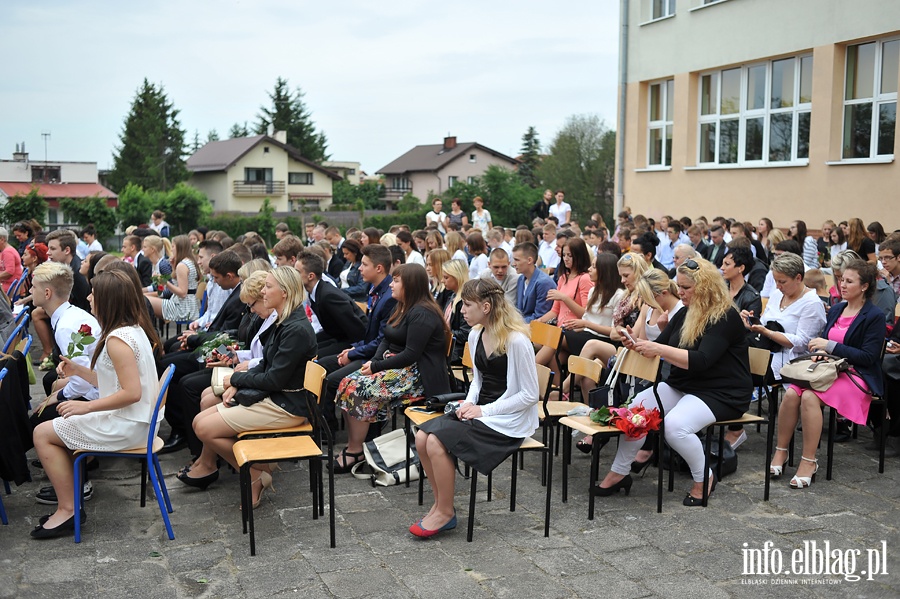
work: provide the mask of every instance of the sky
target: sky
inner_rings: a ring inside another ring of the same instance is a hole
[[[144,78],[162,86],[177,109],[189,143],[198,130],[203,141],[212,128],[224,139],[233,123],[246,121],[252,127],[278,76],[303,91],[317,129],[325,133],[332,160],[358,161],[370,175],[416,145],[441,143],[447,134],[515,156],[527,127],[534,126],[545,149],[570,115],[595,113],[614,129],[616,117],[618,2],[578,0],[499,2],[467,0],[439,3],[414,0],[308,2],[297,0],[200,0],[127,2],[99,0],[43,0],[39,2],[3,2],[0,6],[0,52],[4,57],[0,90],[0,159],[10,159],[16,143],[24,142],[32,160],[45,159],[43,132],[49,131],[47,159],[91,161],[110,169],[125,117]]]

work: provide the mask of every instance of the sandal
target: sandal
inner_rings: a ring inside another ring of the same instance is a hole
[[[342,474],[351,472],[352,468],[358,463],[365,462],[364,453],[362,451],[354,453],[348,452],[346,446],[339,455],[339,457],[343,456],[344,464],[340,463],[336,457],[332,464],[332,472],[335,474]],[[352,458],[352,463],[348,460]]]

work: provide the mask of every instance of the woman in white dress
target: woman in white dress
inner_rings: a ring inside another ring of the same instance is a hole
[[[97,400],[61,402],[57,409],[59,417],[35,427],[34,446],[59,500],[56,512],[41,520],[41,524],[30,533],[32,537],[40,539],[63,536],[74,532],[74,503],[73,450],[118,451],[140,447],[146,443],[153,411],[159,388],[153,348],[160,345],[154,329],[140,327],[142,311],[146,310],[143,298],[137,294],[132,280],[122,271],[106,271],[95,276],[92,282],[93,291],[88,300],[103,330],[90,368],[79,366],[63,358],[63,371],[66,376],[75,374],[99,386],[100,396]]]

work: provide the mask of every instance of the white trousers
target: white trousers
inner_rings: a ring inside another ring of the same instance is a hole
[[[671,448],[678,452],[690,467],[693,480],[698,483],[703,481],[705,462],[703,444],[695,434],[717,420],[710,409],[699,397],[681,392],[661,382],[658,386],[658,392],[664,408],[665,426],[665,439]],[[619,474],[625,475],[629,474],[631,465],[644,443],[644,439],[631,439],[623,435],[619,439],[618,449],[611,470]],[[638,394],[631,405],[635,407],[642,405],[647,409],[658,408],[653,389],[649,388]]]

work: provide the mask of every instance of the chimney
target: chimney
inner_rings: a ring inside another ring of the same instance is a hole
[[[13,161],[28,162],[28,154],[25,150],[25,143],[23,142],[20,144],[22,145],[16,144],[16,148],[13,154]]]
[[[444,138],[443,145],[443,150],[449,150],[454,149],[457,145],[457,140],[455,136],[449,136]]]
[[[287,142],[287,134],[285,130],[275,131],[273,136],[275,140],[284,144],[288,143]]]

